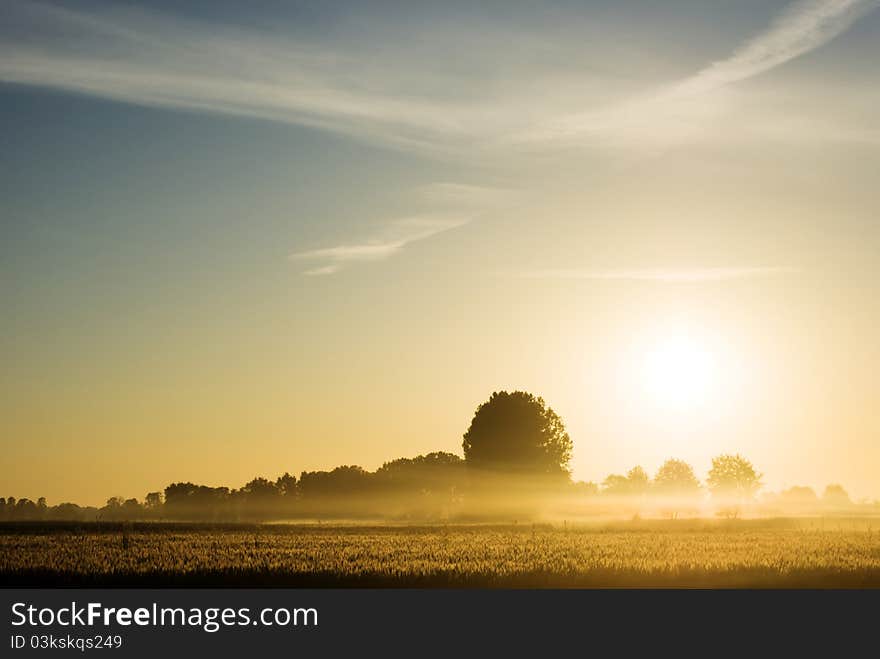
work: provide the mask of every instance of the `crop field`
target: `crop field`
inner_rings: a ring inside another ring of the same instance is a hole
[[[77,586],[86,585],[187,586],[418,587],[750,587],[843,588],[880,587],[880,523],[876,520],[646,520],[600,524],[407,526],[315,525],[101,524],[24,523],[0,525],[0,579],[8,586]]]

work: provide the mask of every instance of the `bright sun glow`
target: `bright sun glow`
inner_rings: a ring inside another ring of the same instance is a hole
[[[627,416],[649,424],[673,422],[678,429],[701,427],[705,424],[722,422],[731,415],[741,415],[749,397],[746,382],[752,380],[745,366],[754,360],[747,360],[740,341],[696,320],[665,320],[644,325],[640,331],[629,336],[621,346],[616,369],[616,394]]]
[[[663,408],[681,410],[703,406],[712,398],[717,380],[716,358],[710,349],[696,338],[685,335],[665,337],[647,349],[641,359],[641,383],[648,397]]]

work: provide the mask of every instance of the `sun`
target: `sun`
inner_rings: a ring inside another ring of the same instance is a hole
[[[710,347],[697,336],[683,333],[660,337],[643,351],[640,361],[639,381],[648,399],[660,407],[675,411],[704,407],[714,396],[718,379],[717,358]]]
[[[667,443],[676,437],[682,442],[709,436],[707,432],[724,431],[728,424],[753,414],[762,397],[762,379],[756,375],[762,367],[747,339],[730,327],[724,327],[695,318],[675,318],[643,322],[620,337],[617,350],[610,354],[609,404],[605,414],[613,414],[623,423],[632,423],[651,437],[668,431]]]

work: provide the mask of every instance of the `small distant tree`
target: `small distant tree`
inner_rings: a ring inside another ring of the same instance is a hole
[[[780,500],[785,503],[804,504],[816,503],[818,498],[815,492],[811,487],[805,486],[793,486],[780,493]]]
[[[603,494],[611,496],[638,496],[646,493],[650,485],[650,479],[648,475],[642,467],[637,466],[629,470],[625,476],[618,474],[611,474],[602,482],[602,490]]]
[[[650,479],[646,471],[640,466],[635,466],[627,474],[627,480],[630,493],[634,495],[643,495],[650,489]]]
[[[356,496],[363,496],[368,493],[375,475],[356,465],[341,465],[330,471],[301,472],[298,483],[298,493],[306,500],[338,498],[348,498]]]
[[[257,477],[252,480],[236,491],[232,493],[232,500],[236,503],[239,514],[252,519],[264,519],[278,513],[277,504],[281,495],[275,482],[269,480],[263,477]]]
[[[783,506],[787,512],[813,512],[819,507],[819,498],[813,488],[806,486],[793,486],[780,492],[777,499],[777,503]]]
[[[14,519],[27,520],[37,519],[39,511],[37,504],[27,498],[20,498],[15,505]]]
[[[275,485],[276,489],[282,496],[291,497],[296,496],[296,489],[297,481],[296,477],[286,472],[276,480]]]
[[[65,520],[77,520],[82,519],[83,509],[79,506],[73,503],[67,502],[59,504],[53,508],[53,515],[56,519]]]
[[[149,492],[145,497],[144,506],[149,509],[158,509],[162,504],[163,500],[163,496],[161,492]]]
[[[668,459],[660,468],[654,478],[654,489],[658,494],[681,496],[692,496],[698,493],[700,489],[700,484],[691,466],[686,462],[676,459]]]
[[[751,500],[762,485],[760,479],[762,475],[756,471],[751,463],[740,455],[731,455],[727,454],[713,458],[712,465],[707,478],[707,484],[713,496],[731,499],[741,502]]]
[[[569,467],[572,449],[572,442],[561,419],[541,398],[522,391],[507,392],[501,391],[493,393],[489,400],[478,407],[468,430],[464,435],[463,448],[467,466],[480,469],[511,473],[558,477],[568,480],[570,476]]]
[[[230,490],[226,487],[212,487],[200,485],[189,482],[180,482],[168,485],[164,491],[164,499],[163,514],[173,518],[182,519],[218,519],[229,515]]]
[[[262,477],[257,477],[245,485],[240,489],[240,493],[245,496],[246,500],[252,502],[265,502],[273,499],[280,494],[276,483]]]
[[[823,504],[832,507],[845,507],[852,504],[850,497],[844,488],[838,484],[829,484],[825,489],[823,493],[822,500]]]
[[[588,481],[575,481],[572,485],[573,490],[576,494],[589,497],[596,496],[599,492],[599,487],[596,483]]]
[[[426,505],[437,507],[450,504],[455,500],[465,481],[465,463],[460,456],[446,452],[434,452],[412,458],[400,458],[386,462],[375,472],[374,483],[376,491],[382,495],[396,497],[401,502],[412,504],[418,501],[423,510]]]
[[[654,478],[653,491],[666,498],[665,504],[671,517],[676,518],[681,508],[690,508],[690,503],[696,499],[700,492],[700,484],[694,473],[693,468],[686,462],[675,459],[668,459],[660,468]]]
[[[628,478],[620,474],[611,474],[606,477],[602,483],[602,491],[603,495],[612,496],[627,496],[630,494]]]
[[[123,518],[128,519],[136,519],[140,517],[143,511],[143,508],[136,498],[131,498],[124,501],[120,507]]]

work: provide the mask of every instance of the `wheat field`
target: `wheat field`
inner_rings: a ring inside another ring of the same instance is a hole
[[[31,586],[60,585],[167,585],[363,587],[769,587],[880,587],[880,525],[877,520],[639,520],[601,524],[543,524],[406,526],[332,525],[59,524],[43,523],[6,525],[0,529],[0,576],[8,585]]]

